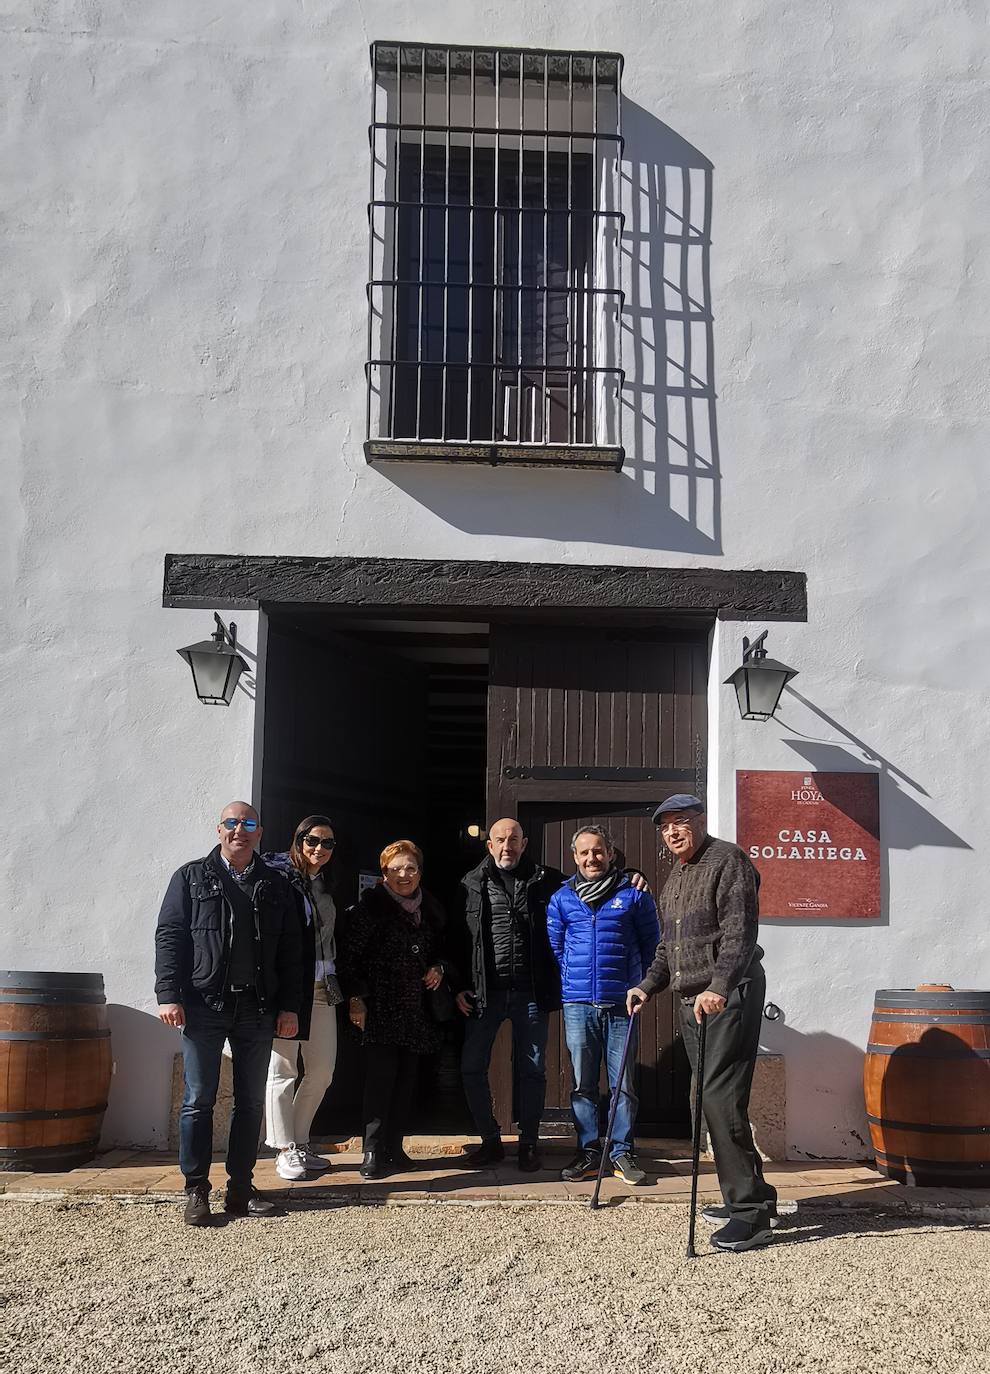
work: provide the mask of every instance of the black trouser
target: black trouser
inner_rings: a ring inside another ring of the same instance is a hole
[[[767,1226],[769,1213],[776,1208],[776,1190],[764,1180],[760,1158],[753,1141],[748,1109],[766,988],[765,974],[760,964],[750,969],[750,978],[731,992],[724,1010],[707,1018],[703,1111],[723,1199],[732,1216],[753,1225]],[[699,1027],[694,1017],[693,998],[680,1002],[681,1028],[692,1071],[696,1071]]]
[[[363,1103],[364,1147],[366,1151],[391,1151],[400,1147],[407,1124],[418,1073],[420,1055],[416,1052],[396,1045],[370,1044],[365,1049],[366,1070]]]

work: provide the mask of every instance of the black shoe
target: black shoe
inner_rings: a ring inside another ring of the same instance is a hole
[[[186,1204],[184,1214],[185,1224],[192,1226],[207,1226],[211,1224],[211,1215],[209,1203],[210,1188],[207,1184],[194,1187],[186,1190]]]
[[[484,1141],[479,1145],[459,1156],[453,1161],[456,1166],[471,1169],[477,1169],[491,1166],[502,1162],[505,1157],[505,1150],[500,1138]]]
[[[542,1157],[539,1147],[534,1144],[519,1144],[517,1166],[521,1172],[536,1172],[542,1168]]]
[[[601,1151],[596,1149],[578,1150],[572,1161],[561,1171],[561,1178],[565,1181],[574,1181],[596,1177],[601,1163]]]
[[[390,1172],[387,1162],[382,1152],[377,1150],[367,1150],[364,1154],[363,1161],[359,1169],[359,1173],[362,1178],[371,1180],[387,1177]]]
[[[769,1225],[752,1226],[738,1219],[731,1219],[727,1225],[712,1235],[711,1240],[712,1245],[719,1250],[739,1252],[769,1244],[773,1237]]]
[[[246,1192],[233,1191],[228,1188],[225,1197],[225,1210],[228,1214],[239,1216],[265,1218],[281,1215],[281,1209],[273,1202],[253,1188]]]
[[[387,1153],[389,1162],[397,1172],[408,1172],[417,1169],[417,1163],[404,1149],[400,1142],[396,1147],[389,1147]]]
[[[703,1220],[712,1225],[721,1225],[733,1218],[729,1207],[712,1205],[703,1208],[700,1214]],[[775,1229],[780,1225],[781,1219],[774,1208],[770,1208],[769,1223],[771,1228]]]
[[[645,1172],[640,1166],[632,1154],[625,1153],[610,1160],[614,1176],[620,1177],[626,1183],[633,1186],[638,1186],[645,1183],[647,1177]]]

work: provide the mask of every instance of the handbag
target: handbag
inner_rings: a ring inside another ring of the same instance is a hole
[[[338,977],[334,974],[325,974],[323,982],[328,1006],[333,1007],[342,1003],[344,999],[340,983]]]

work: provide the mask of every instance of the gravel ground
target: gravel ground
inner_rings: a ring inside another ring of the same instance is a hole
[[[0,1203],[0,1367],[22,1374],[159,1374],[291,1374],[331,1367],[335,1373],[551,1374],[638,1369],[674,1374],[716,1364],[737,1374],[790,1374],[794,1371],[906,1374],[937,1368],[943,1374],[981,1366],[990,1337],[987,1229],[860,1213],[811,1213],[780,1230],[772,1247],[736,1257],[708,1250],[708,1227],[699,1222],[699,1259],[684,1260],[687,1211],[683,1206],[627,1205],[592,1213],[576,1206],[419,1206],[300,1208],[277,1220],[238,1220],[206,1230],[187,1229],[175,1204]]]

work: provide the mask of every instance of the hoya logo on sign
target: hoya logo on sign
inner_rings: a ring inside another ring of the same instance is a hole
[[[807,803],[822,803],[823,795],[813,784],[813,778],[809,776],[803,778],[803,784],[800,788],[792,790],[790,796],[792,801]]]

